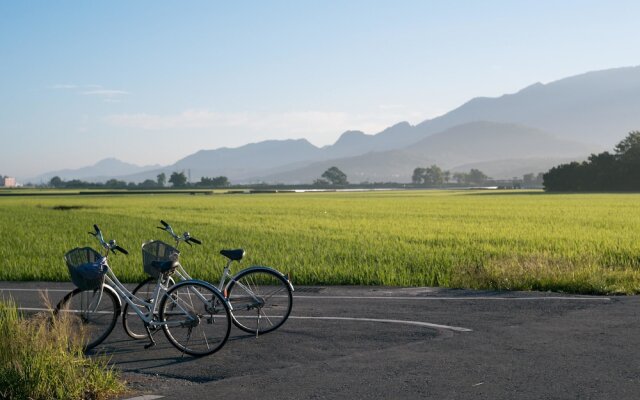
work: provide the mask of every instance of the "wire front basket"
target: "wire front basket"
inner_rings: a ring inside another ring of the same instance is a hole
[[[64,258],[68,267],[72,282],[79,288],[83,290],[94,290],[99,288],[103,283],[105,274],[107,269],[103,266],[104,258],[101,254],[92,248],[88,247],[76,248],[66,253]]]
[[[158,279],[162,274],[157,268],[152,265],[152,262],[157,261],[177,261],[180,253],[176,248],[164,242],[157,240],[153,241],[147,242],[142,245],[143,266],[144,272],[154,278]]]

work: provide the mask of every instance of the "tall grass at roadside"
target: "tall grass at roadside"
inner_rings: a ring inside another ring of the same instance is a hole
[[[194,277],[217,282],[224,260],[217,252],[223,248],[244,248],[248,254],[242,265],[268,265],[292,274],[294,284],[337,284],[464,287],[488,289],[557,290],[576,293],[640,293],[640,194],[550,194],[532,191],[404,191],[400,192],[275,194],[197,196],[182,195],[9,197],[0,199],[0,257],[0,280],[69,280],[62,254],[75,246],[97,246],[96,240],[86,234],[94,223],[99,224],[108,239],[113,238],[130,251],[130,256],[110,256],[110,263],[116,274],[125,281],[139,281],[144,279],[140,246],[144,240],[161,239],[171,243],[170,236],[156,229],[159,219],[165,219],[179,232],[187,231],[204,242],[203,246],[182,246],[181,261]]]
[[[68,340],[78,332],[71,332],[71,326],[65,318],[55,319],[49,314],[39,314],[29,318],[21,317],[13,301],[0,301],[0,399],[31,399],[35,400],[46,399],[70,400],[85,399],[106,399],[123,392],[124,386],[119,380],[118,374],[101,358],[88,358],[83,354],[81,346]]]

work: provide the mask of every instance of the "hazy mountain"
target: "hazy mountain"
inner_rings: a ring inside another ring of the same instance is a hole
[[[389,181],[410,182],[414,168],[434,164],[446,169],[459,170],[459,166],[483,163],[488,166],[492,166],[491,173],[498,177],[511,177],[530,172],[539,172],[554,165],[554,161],[560,162],[572,158],[583,158],[595,149],[583,144],[559,139],[541,130],[514,124],[508,124],[482,121],[459,125],[428,137],[403,149],[380,152],[372,152],[362,155],[313,163],[305,167],[281,173],[255,177],[252,181],[310,183],[319,177],[328,168],[335,165],[345,172],[351,182],[374,181]],[[527,169],[521,173],[522,168],[513,160],[523,160],[522,167]]]
[[[479,121],[459,125],[428,137],[405,148],[409,153],[436,160],[439,164],[448,168],[460,164],[505,159],[540,157],[552,157],[556,158],[582,156],[600,148],[586,145],[581,143],[559,139],[541,130],[516,124]]]
[[[202,176],[212,177],[221,175],[229,177],[233,181],[256,175],[256,171],[272,171],[283,165],[290,165],[303,162],[307,163],[319,157],[321,150],[304,139],[296,140],[272,140],[249,144],[236,148],[223,148],[212,150],[201,150],[178,161],[172,165],[141,173],[123,176],[124,180],[137,182],[147,179],[154,179],[159,173],[163,172],[169,177],[171,173],[175,171],[190,174],[192,181],[199,181]]]
[[[458,108],[438,118],[426,121],[416,126],[413,132],[401,140],[412,143],[415,138],[428,135],[463,123],[481,120],[516,123],[544,130],[560,138],[587,143],[591,143],[610,148],[627,135],[630,130],[640,130],[640,66],[591,72],[563,79],[546,84],[536,83],[514,94],[510,94],[495,98],[475,98]]]
[[[33,178],[27,181],[37,183],[44,182],[48,182],[52,177],[57,176],[64,180],[79,179],[94,182],[103,182],[114,177],[158,169],[160,165],[144,166],[140,166],[124,162],[114,158],[106,158],[91,166],[75,169],[68,169],[49,172]]]
[[[537,83],[515,93],[493,98],[475,98],[441,117],[425,121],[415,126],[402,122],[390,127],[375,135],[368,135],[358,131],[347,131],[332,145],[318,148],[305,140],[272,140],[239,147],[200,151],[184,158],[173,165],[155,169],[143,168],[133,171],[110,166],[97,172],[88,172],[92,167],[76,170],[56,171],[37,178],[40,182],[58,174],[65,179],[99,177],[103,181],[107,176],[135,182],[154,178],[161,172],[184,171],[190,173],[192,181],[198,181],[201,176],[225,175],[233,182],[262,179],[289,182],[288,176],[295,181],[310,182],[319,176],[316,170],[324,166],[344,163],[352,180],[385,180],[400,176],[408,176],[418,162],[425,164],[431,160],[446,168],[475,163],[522,159],[564,159],[610,148],[632,130],[640,129],[640,67],[629,67],[587,73],[544,84]],[[515,166],[499,171],[509,175]],[[494,121],[494,125],[477,121]],[[587,146],[579,143],[592,143],[596,146]],[[507,164],[494,162],[494,166]]]

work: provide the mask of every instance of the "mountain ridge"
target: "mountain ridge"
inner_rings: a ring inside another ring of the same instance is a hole
[[[640,66],[631,66],[583,73],[546,83],[536,82],[517,91],[496,97],[476,97],[443,115],[412,125],[407,122],[399,122],[373,135],[355,130],[346,131],[331,145],[318,148],[304,139],[270,140],[237,147],[202,150],[182,158],[174,164],[150,170],[139,170],[133,174],[119,175],[119,179],[138,181],[155,177],[159,172],[189,171],[192,179],[197,181],[201,176],[225,175],[233,182],[245,182],[262,178],[284,176],[287,169],[300,170],[311,165],[323,165],[329,161],[353,163],[356,158],[364,163],[365,155],[377,160],[376,170],[385,168],[385,161],[379,154],[395,155],[389,164],[398,163],[394,158],[399,154],[410,160],[437,160],[444,165],[465,164],[496,161],[504,158],[490,147],[475,146],[470,148],[446,146],[442,141],[448,134],[450,143],[457,141],[453,128],[481,122],[501,124],[501,131],[509,125],[517,132],[528,129],[529,134],[522,136],[505,136],[516,147],[531,146],[517,141],[538,136],[536,157],[564,159],[569,156],[584,157],[590,152],[610,148],[632,130],[640,128]],[[481,140],[479,136],[497,134],[475,126],[476,136],[464,140]],[[544,147],[539,141],[543,139],[555,143],[556,147]],[[450,160],[441,160],[444,149],[450,155]],[[545,148],[550,154],[538,154]],[[418,145],[425,140],[431,145]]]

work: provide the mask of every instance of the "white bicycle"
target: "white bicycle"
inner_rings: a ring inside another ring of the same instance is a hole
[[[125,310],[131,310],[139,321],[150,341],[146,348],[156,344],[151,333],[162,329],[170,343],[184,353],[196,356],[202,356],[214,353],[223,347],[229,337],[231,326],[231,314],[227,301],[217,288],[206,282],[190,279],[184,280],[169,287],[166,279],[158,279],[150,295],[142,298],[129,291],[118,279],[108,264],[108,255],[117,251],[128,255],[126,250],[116,244],[115,240],[106,242],[98,226],[94,225],[95,232],[90,232],[99,242],[104,251],[104,255],[89,247],[75,248],[64,255],[73,282],[77,287],[63,298],[58,304],[54,313],[58,318],[69,318],[86,352],[99,344],[112,332],[122,308],[121,298],[125,303]],[[160,277],[167,276],[177,268],[177,261],[166,260],[157,262],[150,265]]]
[[[217,289],[224,295],[230,306],[233,324],[241,330],[258,335],[274,331],[284,324],[291,313],[294,289],[287,276],[272,268],[261,266],[252,266],[232,275],[230,268],[234,261],[239,262],[246,253],[241,249],[219,251],[227,260]],[[167,260],[178,260],[180,253],[178,249],[181,242],[199,245],[203,243],[186,232],[178,236],[166,221],[160,221],[163,226],[158,228],[169,233],[175,241],[175,247],[157,240],[144,243],[142,247],[144,269],[150,276],[136,287],[132,293],[141,298],[152,299],[155,286],[161,284],[170,287],[175,283],[174,276],[182,283],[192,279],[179,262],[171,277],[158,274],[155,270],[148,267],[154,262],[163,262]],[[129,336],[136,339],[145,338],[144,326],[140,325],[136,318],[131,318],[126,304],[123,314],[123,326]]]

